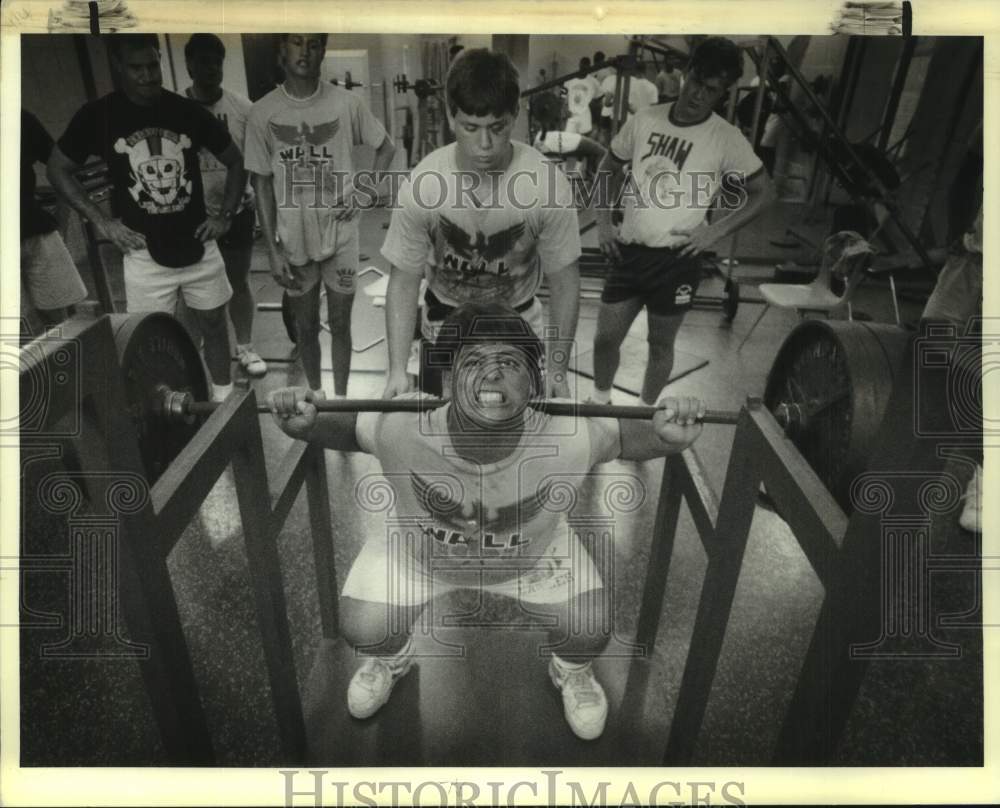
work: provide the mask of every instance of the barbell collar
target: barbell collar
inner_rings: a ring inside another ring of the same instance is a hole
[[[659,408],[651,406],[637,406],[571,402],[534,399],[528,402],[531,408],[550,415],[557,416],[631,419],[651,419]],[[312,401],[318,412],[424,412],[442,407],[448,401],[437,399],[342,399]],[[219,402],[194,401],[190,394],[164,391],[167,402],[162,410],[168,418],[189,418],[201,415],[209,415],[219,406]],[[739,417],[739,411],[706,410],[704,416],[698,420],[705,424],[735,425]],[[257,407],[259,413],[271,413],[270,407],[262,404]]]

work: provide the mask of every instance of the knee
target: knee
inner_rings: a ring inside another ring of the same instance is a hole
[[[249,284],[248,274],[237,272],[230,273],[228,277],[233,293],[233,297],[237,297],[251,294],[251,290]]]
[[[617,351],[624,339],[617,334],[599,327],[594,338],[594,351]]]
[[[674,350],[674,340],[656,339],[650,337],[648,340],[649,353],[650,359],[654,361],[672,358]]]
[[[214,309],[197,311],[196,319],[204,335],[209,335],[216,336],[220,333],[226,330],[225,306]]]
[[[296,312],[295,321],[297,332],[299,342],[309,342],[317,340],[319,336],[320,326],[318,312],[305,312],[300,310]]]
[[[362,601],[343,596],[340,601],[340,632],[353,648],[362,648],[385,655],[392,655],[399,651],[407,641],[410,633],[409,610],[405,607],[390,604]]]

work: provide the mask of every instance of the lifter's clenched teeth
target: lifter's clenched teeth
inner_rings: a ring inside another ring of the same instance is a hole
[[[489,406],[506,404],[506,397],[499,391],[487,390],[479,390],[476,394],[476,400],[478,404]]]

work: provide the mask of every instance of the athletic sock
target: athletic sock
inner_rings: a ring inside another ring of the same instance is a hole
[[[553,654],[552,657],[555,666],[565,673],[570,673],[582,670],[589,666],[592,663],[590,659],[578,663],[566,661],[557,655]]]
[[[234,386],[232,383],[225,385],[219,385],[212,383],[212,400],[216,402],[220,402],[226,399],[234,391]]]
[[[595,385],[591,394],[591,399],[594,403],[603,404],[608,404],[611,399],[611,390],[602,390],[596,387]]]

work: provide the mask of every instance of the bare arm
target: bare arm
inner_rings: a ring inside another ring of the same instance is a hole
[[[581,136],[579,144],[576,151],[581,156],[593,158],[598,164],[602,162],[607,152],[606,148],[595,140],[586,136]]]
[[[208,241],[219,238],[227,232],[231,223],[231,217],[238,207],[246,181],[246,172],[243,167],[243,157],[235,143],[230,143],[226,149],[218,155],[218,159],[227,167],[226,181],[220,215],[208,217],[195,231],[196,236],[204,241]]]
[[[679,452],[689,447],[700,435],[703,427],[698,419],[704,416],[705,406],[702,401],[692,397],[662,398],[657,406],[661,408],[651,420],[619,419],[622,459],[643,461]]]
[[[389,361],[387,385],[382,398],[390,398],[409,390],[409,380],[405,370],[416,326],[419,306],[420,276],[391,267],[385,307],[387,342]]]
[[[718,217],[711,225],[697,228],[689,233],[682,233],[688,236],[688,241],[681,251],[681,255],[694,255],[710,248],[723,239],[740,229],[758,216],[766,206],[770,205],[776,197],[772,182],[764,170],[761,170],[743,185],[742,199],[736,210],[728,215]],[[683,234],[676,231],[671,231],[677,234]]]
[[[65,201],[84,218],[93,223],[103,237],[114,243],[116,247],[124,253],[145,248],[145,239],[143,235],[129,228],[120,221],[107,216],[92,200],[75,175],[81,166],[73,161],[56,145],[53,149],[47,165],[47,178],[60,196]]]
[[[578,262],[574,262],[560,269],[545,275],[550,290],[549,307],[549,322],[556,330],[556,338],[547,340],[546,383],[546,394],[553,397],[569,397],[568,366],[578,320],[580,295],[580,279]]]
[[[377,175],[381,172],[386,171],[391,164],[396,151],[396,147],[390,137],[386,135],[382,142],[376,150],[373,163],[373,170]]]
[[[597,224],[600,249],[611,261],[619,261],[621,257],[615,238],[612,216],[617,198],[624,182],[626,163],[620,160],[608,148],[598,167],[595,180],[598,184],[596,199],[595,217]]]
[[[317,445],[327,449],[346,451],[362,451],[356,436],[357,413],[318,413],[314,401],[314,392],[305,388],[281,388],[269,394],[268,405],[279,427],[290,437]]]
[[[292,273],[287,260],[281,253],[276,240],[277,212],[274,191],[273,176],[251,173],[251,182],[256,196],[258,216],[267,249],[272,278],[283,288],[296,288],[299,284]]]

